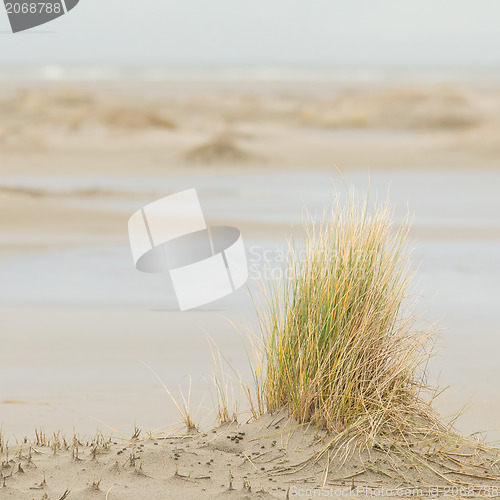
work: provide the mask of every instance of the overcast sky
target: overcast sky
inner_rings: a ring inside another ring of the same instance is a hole
[[[48,65],[52,64],[179,65],[294,65],[448,67],[473,66],[500,67],[500,0],[182,0],[80,0],[80,4],[70,13],[51,23],[25,33],[11,34],[5,9],[0,5],[0,65],[21,64]]]

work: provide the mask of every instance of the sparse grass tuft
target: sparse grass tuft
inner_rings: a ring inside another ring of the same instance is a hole
[[[173,395],[159,376],[150,366],[145,363],[143,363],[154,375],[162,386],[173,402],[177,409],[185,425],[188,432],[197,432],[197,427],[191,415],[189,407],[190,405],[190,397],[191,381],[190,379],[189,393],[188,391],[187,401],[181,391],[182,405],[178,403]]]

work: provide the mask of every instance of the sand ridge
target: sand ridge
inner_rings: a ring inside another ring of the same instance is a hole
[[[128,93],[122,88],[74,85],[35,88],[25,85],[5,96],[0,102],[3,121],[0,127],[0,153],[13,162],[21,155],[33,154],[39,163],[44,156],[74,153],[88,159],[86,169],[99,172],[103,154],[121,155],[124,159],[147,149],[150,162],[142,162],[141,168],[146,170],[170,169],[188,165],[232,166],[241,164],[254,168],[265,168],[270,165],[292,168],[312,164],[323,168],[338,164],[343,167],[427,168],[433,164],[461,168],[476,162],[493,168],[498,150],[500,95],[497,89],[457,83],[445,85],[400,85],[384,88],[362,88],[324,84],[316,94],[305,87],[288,91],[276,91],[263,85],[251,92],[243,86],[227,89],[223,85],[209,92],[202,88],[183,94],[174,86],[164,85],[160,93],[152,83]]]
[[[219,498],[250,499],[291,499],[299,489],[323,491],[357,491],[356,496],[364,498],[384,487],[393,489],[437,487],[442,493],[454,486],[475,488],[477,494],[482,487],[485,495],[500,487],[500,468],[498,451],[485,451],[480,444],[456,448],[446,461],[440,460],[430,447],[425,451],[429,466],[410,462],[390,452],[391,444],[380,441],[367,449],[351,448],[350,452],[329,447],[333,435],[311,425],[299,424],[284,411],[244,423],[226,423],[206,433],[194,431],[186,432],[180,428],[167,434],[142,435],[138,428],[131,439],[124,436],[86,438],[74,436],[70,440],[59,434],[49,437],[38,431],[34,440],[11,446],[2,441],[1,468],[3,486],[0,490],[0,499],[50,499],[68,498],[78,500],[93,498],[129,500],[140,498],[157,499],[214,499]],[[468,469],[462,469],[459,464],[467,461]]]

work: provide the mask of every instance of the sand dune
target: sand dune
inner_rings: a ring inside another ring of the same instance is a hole
[[[34,441],[11,447],[7,457],[5,443],[2,451],[4,486],[0,492],[0,498],[34,499],[68,497],[77,500],[92,498],[135,500],[139,498],[180,498],[188,500],[227,498],[242,500],[294,498],[301,491],[303,497],[354,495],[360,498],[381,495],[382,488],[402,492],[394,498],[405,498],[405,488],[424,491],[431,487],[443,494],[455,484],[468,484],[468,478],[452,472],[459,469],[450,458],[448,463],[433,461],[431,468],[418,464],[408,467],[403,456],[399,459],[387,453],[389,444],[375,443],[371,449],[360,452],[352,445],[348,461],[336,449],[329,449],[330,435],[311,426],[300,425],[284,413],[266,415],[255,421],[243,424],[229,423],[205,433],[185,433],[182,429],[163,435],[142,436],[138,429],[133,439],[119,438],[110,439],[100,436],[94,438],[46,436],[40,430]],[[487,492],[497,488],[499,474],[498,455],[472,444],[454,450],[463,457],[472,452],[478,460],[468,470]],[[431,460],[434,452],[422,447],[422,455]]]
[[[8,100],[0,103],[0,108],[7,119],[4,123],[7,132],[22,124],[23,129],[34,127],[48,126],[66,130],[72,134],[82,128],[94,127],[99,125],[105,128],[135,131],[154,129],[175,129],[175,124],[151,105],[146,105],[137,103],[131,104],[125,100],[103,99],[94,93],[73,88],[61,88],[42,90],[24,90]]]
[[[302,123],[330,128],[361,128],[395,130],[447,130],[472,128],[486,122],[487,118],[482,111],[478,95],[459,88],[399,88],[372,92],[344,91],[335,99],[307,107],[302,112]],[[496,108],[500,104],[496,102]]]
[[[33,89],[28,87],[0,100],[2,119],[0,126],[0,151],[14,159],[31,151],[42,155],[79,149],[79,154],[84,156],[105,151],[122,152],[124,156],[134,152],[147,150],[151,156],[159,157],[165,168],[174,168],[188,163],[213,166],[241,163],[255,164],[264,161],[289,167],[307,162],[320,167],[336,165],[342,168],[365,165],[376,168],[393,165],[425,167],[426,162],[420,153],[424,150],[432,162],[457,168],[486,157],[492,160],[498,149],[498,134],[500,130],[500,94],[497,89],[455,85],[400,86],[374,89],[327,86],[319,93],[310,93],[307,88],[286,93],[263,89],[252,94],[247,90],[233,91],[229,95],[221,90],[208,94],[202,90],[186,95],[168,87],[150,97],[148,85],[134,90],[133,99],[126,92],[89,86]]]
[[[226,133],[217,136],[208,142],[200,145],[189,150],[186,154],[186,159],[191,162],[198,163],[229,163],[236,164],[249,161],[249,160],[256,159],[254,155],[239,146],[234,136]]]

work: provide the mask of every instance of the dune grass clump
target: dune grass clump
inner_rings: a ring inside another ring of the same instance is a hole
[[[274,282],[266,293],[266,306],[261,318],[264,333],[262,362],[256,367],[258,400],[269,412],[285,407],[300,422],[313,422],[332,431],[349,428],[373,437],[386,430],[399,428],[420,417],[432,420],[432,410],[420,395],[424,387],[425,365],[429,354],[427,346],[433,332],[416,330],[416,321],[408,307],[411,279],[413,272],[407,240],[409,224],[395,227],[388,205],[369,207],[368,203],[352,193],[345,208],[337,201],[329,217],[325,216],[320,224],[312,224],[308,227],[305,247],[299,252],[292,247],[281,279]]]

